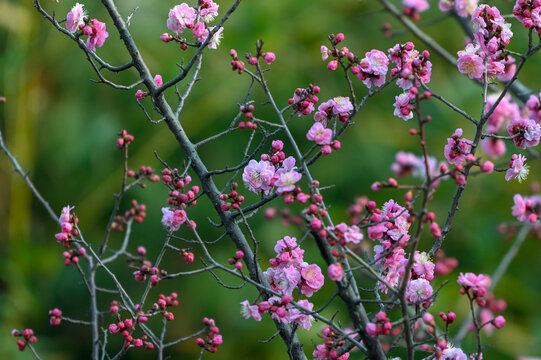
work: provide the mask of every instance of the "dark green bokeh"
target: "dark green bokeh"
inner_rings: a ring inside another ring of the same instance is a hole
[[[137,106],[132,91],[123,92],[88,81],[96,77],[80,49],[38,15],[30,2],[0,0],[0,94],[9,100],[0,107],[0,123],[8,145],[56,212],[67,204],[75,205],[86,240],[98,245],[112,206],[112,194],[120,187],[121,155],[115,146],[116,132],[124,128],[136,137],[130,149],[130,168],[148,165],[160,169],[154,150],[171,165],[180,167],[185,157],[164,124],[150,124]],[[375,47],[384,51],[398,42],[414,41],[420,51],[426,47],[408,34],[386,39],[379,30],[383,21],[390,21],[399,32],[402,28],[374,1],[272,1],[245,1],[227,23],[220,49],[206,52],[201,77],[186,104],[180,121],[194,142],[225,129],[237,112],[250,80],[229,70],[229,49],[235,48],[240,55],[254,50],[255,40],[264,39],[266,49],[278,55],[267,78],[277,102],[283,107],[295,89],[313,83],[322,87],[320,100],[347,95],[347,87],[340,72],[329,72],[320,60],[319,47],[327,42],[327,34],[341,32],[346,35],[345,45],[359,56]],[[29,358],[31,354],[18,352],[10,329],[33,327],[38,337],[37,349],[45,359],[87,358],[89,351],[89,329],[69,324],[49,327],[47,311],[58,306],[69,317],[88,319],[88,300],[77,269],[64,267],[60,247],[52,236],[58,231],[4,157],[0,156],[0,335],[0,358]],[[407,123],[392,115],[392,104],[400,89],[393,85],[369,101],[342,139],[342,150],[320,160],[311,170],[323,185],[336,185],[325,193],[334,220],[346,220],[345,212],[356,196],[367,195],[381,204],[391,198],[401,201],[403,193],[395,191],[370,192],[370,183],[391,177],[390,165],[399,149],[420,153],[417,141],[407,133],[414,121]],[[497,223],[513,221],[510,211],[514,192],[528,193],[528,186],[539,177],[539,166],[534,162],[527,183],[505,183],[502,173],[471,178],[444,248],[448,255],[457,257],[460,261],[433,312],[454,310],[460,321],[467,312],[467,300],[459,295],[455,279],[460,271],[492,273],[509,245],[496,230]],[[168,339],[184,336],[200,328],[202,316],[215,317],[225,339],[214,359],[286,359],[282,340],[259,344],[274,333],[274,326],[267,317],[260,323],[240,318],[239,301],[256,297],[253,288],[233,291],[219,287],[209,273],[162,283],[149,297],[156,300],[159,293],[179,292],[180,304],[168,329]],[[512,359],[519,355],[540,355],[541,315],[536,309],[541,292],[538,269],[535,265],[540,248],[537,240],[529,239],[496,290],[496,296],[508,300],[507,327],[485,338],[487,359]],[[165,21],[174,1],[119,1],[120,12],[127,17],[136,6],[130,29],[152,73],[160,73],[166,81],[176,75],[184,54],[176,45],[159,42],[159,35],[167,30]],[[167,194],[162,184],[151,184],[147,189],[130,192],[122,207],[126,210],[132,197],[147,205],[149,215],[142,225],[136,225],[131,250],[145,244],[154,260],[165,236],[159,219]],[[480,114],[480,88],[433,53],[432,89],[474,115]],[[427,127],[430,154],[442,160],[445,138],[460,126],[471,139],[474,131],[468,122],[434,100],[423,104],[423,113],[432,115],[433,120]],[[250,131],[239,131],[227,138],[201,148],[201,155],[211,169],[238,163]],[[285,235],[301,236],[296,228],[282,226],[280,220],[265,221],[261,213],[253,217],[253,229],[262,242],[262,265],[266,264],[276,240]],[[91,16],[106,22],[110,36],[98,53],[114,65],[129,61],[116,32],[99,2],[89,2],[84,6]],[[463,47],[464,37],[451,17],[424,28],[453,54]],[[206,200],[189,211],[206,240],[216,239],[220,232],[208,224],[206,216],[217,219]],[[442,224],[457,185],[448,180],[441,185],[430,207]],[[145,286],[132,280],[131,271],[120,261],[114,268],[133,294],[140,294]],[[294,118],[291,127],[304,150],[310,146],[304,135],[311,124],[311,118]],[[259,88],[252,95],[259,119],[275,119]],[[192,340],[171,349],[172,358],[194,358],[199,350]],[[527,65],[521,79],[534,90],[538,85],[537,57]],[[518,22],[511,20],[515,34],[510,49],[523,52],[527,34]],[[73,2],[43,0],[43,5],[60,18],[73,6]],[[165,259],[169,272],[194,269],[199,263],[188,266],[178,256],[168,255]],[[309,355],[321,325],[316,323],[311,331],[298,331]],[[212,249],[223,262],[234,253],[234,248],[226,239]],[[329,283],[312,299],[317,308],[334,292],[334,285]],[[304,242],[307,260],[324,266],[312,241]],[[135,71],[124,74],[107,74],[111,80],[126,83],[136,81]],[[323,314],[330,317],[335,310],[346,325],[347,317],[339,305]],[[130,351],[127,358],[149,358],[147,350]],[[493,1],[506,14],[511,13],[512,3]],[[432,9],[422,16],[426,19],[440,15],[434,0]],[[421,239],[421,249],[429,249],[432,238],[427,234]],[[100,286],[113,287],[107,277],[100,274]],[[115,233],[110,246],[119,246],[122,237]],[[358,94],[367,92],[361,82],[354,81]],[[118,337],[111,336],[112,348],[121,346]],[[104,295],[101,306],[106,307],[113,297]],[[233,2],[221,1],[221,14]],[[224,276],[225,283],[238,284],[238,280]],[[465,350],[472,350],[471,343],[465,342]],[[257,199],[247,193],[247,202]],[[166,96],[174,103],[174,92]],[[272,204],[281,208],[281,199]],[[151,111],[149,100],[142,101]],[[188,229],[180,232],[189,237]]]

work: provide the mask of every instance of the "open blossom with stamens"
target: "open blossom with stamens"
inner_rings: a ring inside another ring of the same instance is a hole
[[[506,171],[505,180],[509,181],[512,179],[517,178],[520,183],[525,180],[529,173],[529,166],[525,164],[527,159],[522,155],[513,154],[510,164],[510,168]]]
[[[452,138],[448,138],[448,144],[444,148],[444,155],[448,162],[452,164],[459,165],[463,163],[466,159],[467,154],[469,154],[471,148],[470,141],[464,138],[462,138],[463,132],[462,128],[458,128],[453,135]]]
[[[208,47],[210,49],[217,49],[217,48],[220,44],[221,40],[223,36],[223,27],[220,27],[214,34],[211,38],[209,42]],[[208,33],[209,33],[214,30],[215,27],[208,27],[208,32],[205,38],[205,42],[206,41],[206,37],[208,37]]]
[[[286,267],[268,268],[264,273],[264,274],[272,289],[278,292],[282,293],[286,295],[291,296],[293,291],[297,288],[297,286],[301,281],[301,274],[297,268],[293,265]]]
[[[76,4],[68,13],[66,17],[66,26],[67,30],[73,33],[78,30],[80,25],[84,25],[84,21],[85,13],[83,9],[83,4],[76,3]]]
[[[284,238],[278,241],[273,250],[277,253],[276,259],[278,262],[278,266],[286,266],[293,265],[300,268],[300,265],[304,262],[303,258],[304,250],[300,248],[296,242],[296,238],[294,237],[285,236]]]
[[[277,194],[281,195],[286,192],[293,191],[295,187],[295,183],[299,181],[303,177],[299,172],[295,171],[295,158],[291,156],[284,160],[282,166],[275,174],[278,175],[278,179],[275,184],[278,188],[277,189]]]
[[[414,262],[412,266],[412,275],[418,278],[422,278],[431,281],[434,277],[434,271],[435,265],[430,259],[426,252],[422,252],[416,251],[414,255]]]
[[[197,14],[196,10],[185,3],[183,3],[172,8],[169,12],[169,16],[167,22],[167,26],[169,29],[177,34],[181,34],[184,28],[193,28],[194,24]]]
[[[308,140],[315,141],[319,145],[330,145],[332,138],[332,130],[324,127],[321,122],[315,122],[306,135]]]
[[[426,301],[432,296],[433,292],[432,286],[430,285],[429,281],[425,279],[420,278],[415,280],[410,281],[406,290],[406,298],[408,302],[413,303],[418,303]]]
[[[348,116],[349,112],[353,110],[353,106],[351,102],[348,97],[336,97],[334,98],[333,99],[334,103],[333,110],[332,110],[334,115],[344,116]]]
[[[538,146],[541,136],[541,126],[533,120],[529,119],[518,118],[511,121],[511,123],[507,127],[508,134],[512,136],[518,135],[512,139],[517,147],[524,149],[527,147]]]
[[[478,54],[480,49],[478,45],[468,44],[465,50],[458,52],[458,68],[461,73],[468,75],[470,79],[477,79],[479,80],[483,78],[484,70],[485,69],[483,57]]]
[[[267,195],[273,187],[277,179],[274,166],[270,162],[262,160],[258,162],[254,160],[250,160],[243,173],[243,180],[248,187],[250,191],[257,193],[262,191]]]

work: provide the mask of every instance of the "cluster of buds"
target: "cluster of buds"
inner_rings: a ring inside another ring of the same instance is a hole
[[[29,343],[34,343],[38,340],[34,333],[32,329],[26,329],[22,331],[15,329],[13,329],[11,333],[12,336],[17,337],[23,337],[23,339],[18,339],[17,342],[18,347],[20,351],[24,351],[26,347]]]
[[[56,234],[55,233],[55,238],[66,248],[70,247],[71,243],[71,240],[79,235],[79,233],[75,226],[78,222],[78,218],[69,212],[74,208],[67,206],[63,208],[63,209],[61,214],[59,218],[59,222],[61,223],[61,232]]]
[[[133,140],[134,142],[134,136],[127,133],[128,132],[124,129],[118,133],[119,138],[117,141],[117,147],[121,150],[125,149]]]
[[[136,172],[132,170],[128,170],[127,175],[128,177],[132,177],[135,179],[145,178],[152,182],[158,182],[160,179],[159,175],[153,173],[153,171],[152,167],[148,166],[141,166],[139,170],[140,171],[136,173]],[[146,187],[143,183],[142,186],[143,188]]]
[[[254,57],[250,54],[246,54],[246,60],[247,58],[249,64],[254,66],[258,64],[259,60],[261,56],[265,62],[269,65],[273,63],[275,61],[276,57],[274,53],[272,52],[264,52],[258,51],[258,52]]]
[[[157,302],[153,304],[151,312],[149,309],[148,313],[160,313],[164,316],[166,320],[170,321],[174,320],[174,314],[167,309],[171,307],[175,307],[179,306],[178,295],[175,291],[168,296],[163,295],[165,294],[160,294]]]
[[[85,256],[86,254],[86,249],[82,247],[78,248],[80,249],[73,249],[66,251],[63,252],[64,262],[65,266],[70,266],[73,262],[73,264],[77,264],[79,261],[79,257],[81,256]]]
[[[190,176],[188,175],[181,177],[176,168],[172,170],[166,168],[162,170],[162,177],[164,184],[172,190],[168,192],[169,198],[166,204],[175,206],[181,209],[186,209],[187,205],[196,205],[195,195],[197,195],[200,191],[199,186],[195,185],[188,190],[188,186],[192,180]]]
[[[296,111],[299,116],[303,115],[307,115],[314,111],[314,105],[320,101],[316,95],[321,91],[319,86],[315,86],[311,83],[306,89],[302,88],[297,88],[294,93],[293,98],[288,99],[288,103],[291,105],[292,109]]]
[[[143,260],[140,268],[133,273],[135,280],[141,282],[145,281],[148,275],[150,275],[150,280],[151,286],[156,286],[161,280],[163,278],[167,276],[167,271],[158,269],[156,266],[152,266],[151,262],[147,260]]]
[[[168,33],[164,33],[160,36],[160,40],[166,43],[173,41],[178,42],[180,45],[180,49],[184,51],[188,49],[190,44],[181,36]]]
[[[314,350],[313,355],[316,359],[325,359],[329,358],[333,360],[345,360],[349,358],[349,351],[339,356],[336,350],[345,344],[345,339],[344,341],[343,336],[337,333],[330,327],[325,327],[322,331],[325,340],[324,344],[317,345],[316,350]],[[353,336],[356,334],[351,334],[349,335]]]
[[[373,183],[372,182],[371,189],[373,191],[378,191],[384,188],[397,188],[399,185],[396,179],[395,179],[391,177],[386,181],[377,181]]]
[[[347,215],[350,219],[349,224],[358,224],[366,220],[361,216],[366,209],[369,200],[366,196],[362,196],[356,198],[354,203],[349,206],[347,210]]]
[[[111,334],[120,333],[125,338],[125,347],[133,346],[139,348],[144,346],[146,348],[150,350],[154,348],[154,345],[149,341],[147,341],[147,336],[145,335],[141,338],[135,338],[132,336],[135,329],[134,327],[135,323],[132,319],[120,320],[120,315],[116,324],[114,323],[110,324],[108,328]],[[145,323],[146,319],[143,321],[140,320],[144,317],[140,317],[138,320]]]
[[[272,146],[271,150],[269,154],[262,154],[261,156],[261,160],[265,161],[269,161],[274,165],[281,166],[286,157],[285,158],[285,154],[282,150],[284,145],[282,141],[280,140],[275,140],[273,141],[272,142]]]
[[[253,115],[254,105],[250,104],[248,105],[241,105],[240,108],[240,112],[244,114],[248,121],[244,122],[243,121],[239,122],[238,127],[240,129],[249,129],[256,130],[258,125],[249,120],[253,120]]]
[[[243,266],[242,262],[239,261],[244,257],[244,252],[241,250],[239,250],[235,252],[234,258],[230,258],[229,257],[228,262],[230,265],[234,265],[237,270],[241,270]]]
[[[422,344],[422,350],[428,352],[434,352],[436,360],[442,357],[443,352],[447,347],[447,342],[445,339],[436,337],[436,326],[434,317],[431,313],[427,312],[423,314],[422,319],[424,323],[427,327],[426,329],[427,333],[433,336],[435,343],[433,347],[428,344]],[[444,313],[440,311],[439,316],[443,319],[447,326],[452,323],[453,323],[456,318],[456,314],[452,312],[448,312],[448,314],[444,314]]]
[[[220,198],[220,200],[226,202],[221,205],[221,209],[224,211],[228,211],[232,208],[236,210],[240,208],[241,205],[244,200],[244,196],[237,194],[239,193],[235,190],[238,188],[238,184],[235,182],[231,184],[231,192],[228,194],[221,194],[219,198]]]
[[[321,52],[322,60],[326,61],[331,55],[334,59],[327,64],[327,69],[333,71],[338,68],[338,60],[343,58],[347,56],[350,61],[354,60],[355,56],[347,47],[343,47],[339,49],[335,46],[344,40],[345,37],[343,33],[339,33],[336,35],[332,34],[328,36],[332,46],[332,49],[329,49],[325,46],[321,46]]]
[[[392,329],[392,325],[390,320],[385,312],[381,311],[376,314],[376,323],[369,322],[366,326],[366,330],[368,334],[374,336],[381,335],[385,335],[389,334],[390,330]]]
[[[232,66],[232,70],[238,72],[238,74],[242,74],[244,70],[245,64],[244,62],[239,60],[238,57],[238,55],[235,49],[231,49],[230,51],[230,55],[232,58],[231,64]]]
[[[131,208],[122,215],[116,215],[115,219],[111,225],[111,229],[121,232],[124,231],[127,221],[131,219],[138,223],[142,223],[146,215],[146,205],[142,204],[138,204],[138,202],[134,199],[131,203]]]
[[[205,317],[203,320],[203,324],[207,326],[208,331],[206,340],[200,337],[196,339],[196,344],[202,348],[203,348],[211,353],[216,353],[217,349],[223,342],[222,335],[219,334],[219,329],[216,325],[214,320]]]
[[[54,309],[49,311],[50,321],[50,325],[53,326],[57,326],[61,323],[62,317],[62,311],[57,308]]]

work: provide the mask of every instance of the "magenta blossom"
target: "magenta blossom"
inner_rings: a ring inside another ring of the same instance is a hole
[[[87,40],[86,47],[91,51],[95,51],[96,47],[102,47],[105,41],[109,35],[106,30],[106,24],[101,22],[96,19],[91,19],[91,32]]]
[[[538,219],[538,211],[541,207],[541,196],[536,195],[527,197],[523,197],[519,194],[515,194],[514,199],[514,205],[512,208],[512,215],[516,217],[518,221],[525,222],[527,221],[532,222],[536,222]]]

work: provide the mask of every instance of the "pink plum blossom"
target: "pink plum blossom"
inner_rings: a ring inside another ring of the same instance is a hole
[[[173,210],[167,207],[162,208],[163,215],[162,218],[162,223],[169,228],[169,231],[177,231],[180,227],[186,220],[186,214],[184,210]]]
[[[527,159],[521,155],[513,154],[510,164],[510,168],[506,171],[505,180],[509,181],[512,179],[517,178],[520,183],[525,180],[529,173],[529,166],[525,164]]]
[[[337,263],[329,265],[328,270],[328,275],[331,280],[336,281],[341,281],[343,277],[343,269],[341,265],[342,264]]]
[[[301,293],[302,293],[308,297],[310,297],[322,287],[324,283],[324,277],[319,266],[315,264],[311,264],[303,267],[301,273],[303,281],[301,289]]]
[[[177,34],[181,34],[184,28],[193,28],[194,24],[197,14],[196,10],[185,3],[183,3],[172,8],[169,12],[169,16],[167,22],[167,26],[169,29]]]
[[[208,31],[207,31],[204,23],[203,22],[199,22],[194,25],[193,32],[194,38],[195,38],[201,41],[207,36],[208,36]]]
[[[248,187],[250,191],[257,193],[262,192],[268,194],[273,187],[278,177],[275,173],[275,168],[270,162],[262,160],[258,162],[254,160],[250,160],[243,173],[243,180]]]
[[[76,3],[76,4],[68,13],[66,17],[66,26],[67,30],[73,33],[78,30],[80,25],[84,25],[84,18],[86,14],[83,9],[83,4]]]
[[[475,46],[472,44],[468,44],[465,50],[458,52],[458,68],[461,73],[468,75],[470,79],[477,79],[479,80],[483,78],[484,70],[485,70],[483,57],[477,54],[480,49],[479,46]]]
[[[275,186],[277,186],[277,194],[281,195],[286,192],[294,191],[295,186],[294,184],[299,181],[302,177],[300,173],[296,171],[295,162],[295,158],[291,156],[284,160],[282,166],[275,174],[278,175],[278,179],[275,183]]]
[[[319,122],[315,122],[306,135],[308,140],[315,141],[319,145],[330,145],[332,138],[332,130],[326,128]]]

